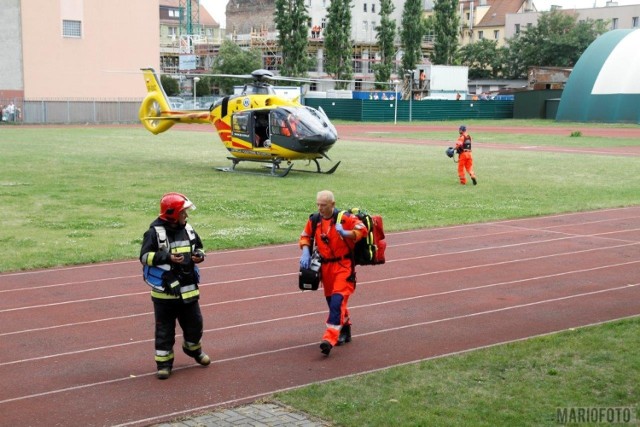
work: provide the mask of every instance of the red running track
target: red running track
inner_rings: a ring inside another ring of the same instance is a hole
[[[375,370],[640,314],[640,206],[625,208],[395,233],[388,235],[388,261],[386,265],[360,268],[358,288],[350,303],[354,325],[354,341],[333,350],[329,358],[322,357],[318,347],[327,311],[321,292],[298,292],[296,274],[299,251],[295,244],[211,253],[204,264],[201,304],[205,321],[204,348],[215,360],[208,368],[201,367],[177,351],[174,375],[167,382],[155,379],[152,306],[137,260],[0,275],[0,412],[2,425],[63,426],[147,425],[204,410],[249,402],[271,393],[322,381]]]

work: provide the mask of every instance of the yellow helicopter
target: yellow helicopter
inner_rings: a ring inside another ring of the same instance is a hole
[[[315,162],[317,173],[331,174],[338,168],[340,161],[326,171],[322,171],[319,160],[325,158],[330,161],[327,153],[333,146],[338,138],[336,129],[322,109],[316,109],[299,104],[298,98],[291,100],[277,95],[269,81],[274,79],[273,72],[261,69],[251,73],[252,82],[245,84],[241,94],[223,97],[211,106],[209,110],[172,110],[167,96],[155,71],[151,68],[142,69],[148,92],[139,109],[139,118],[145,128],[154,134],[159,134],[169,129],[176,123],[192,123],[213,124],[222,142],[230,154],[231,166],[216,168],[223,171],[236,171],[236,166],[243,161],[264,163],[271,168],[270,175],[284,177],[293,169],[293,160],[303,160]],[[283,161],[287,166],[281,168]]]

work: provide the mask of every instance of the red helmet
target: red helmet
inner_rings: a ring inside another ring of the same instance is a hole
[[[163,195],[160,204],[160,213],[159,218],[166,221],[174,223],[178,222],[180,212],[186,209],[193,210],[197,207],[185,196],[182,194],[173,192]]]

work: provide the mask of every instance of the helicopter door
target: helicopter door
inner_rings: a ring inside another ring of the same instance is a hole
[[[257,111],[253,113],[254,130],[253,137],[253,141],[254,147],[259,148],[269,148],[270,146],[269,114],[269,111]]]

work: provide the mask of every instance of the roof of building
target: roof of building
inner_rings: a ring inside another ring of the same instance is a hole
[[[199,5],[199,16],[200,24],[206,26],[220,27],[219,23],[215,20],[203,5]],[[180,5],[180,0],[159,0],[160,7],[171,7],[178,8]],[[192,7],[197,7],[199,3],[198,4],[198,0],[191,0],[192,4]]]
[[[480,21],[476,25],[476,27],[504,27],[506,19],[506,14],[511,13],[516,13],[522,9],[526,2],[526,0],[487,0],[487,4],[490,8]]]

